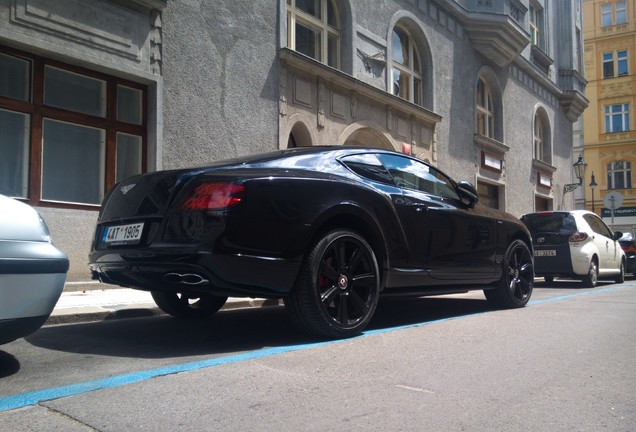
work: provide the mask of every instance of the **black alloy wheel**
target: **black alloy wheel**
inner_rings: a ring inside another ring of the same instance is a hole
[[[186,319],[202,319],[213,315],[226,303],[227,297],[216,296],[208,294],[197,293],[193,294],[156,291],[152,291],[151,294],[158,307],[165,313],[177,318]]]
[[[534,269],[532,256],[526,243],[521,240],[514,240],[509,246],[504,256],[503,267],[503,273],[498,285],[495,289],[483,290],[488,301],[494,306],[500,308],[517,308],[525,306],[528,302],[532,294],[534,283]]]
[[[327,234],[314,244],[303,264],[297,284],[284,302],[292,319],[301,329],[317,335],[333,338],[351,337],[361,332],[367,325],[373,316],[378,302],[380,287],[380,276],[378,263],[373,249],[360,235],[347,230],[335,230]]]

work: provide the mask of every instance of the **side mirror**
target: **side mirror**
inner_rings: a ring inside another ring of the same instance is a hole
[[[460,197],[469,207],[474,207],[479,200],[477,191],[471,183],[467,181],[461,181],[457,183],[457,190]]]
[[[619,231],[615,231],[613,234],[613,238],[614,240],[618,240],[625,234]]]

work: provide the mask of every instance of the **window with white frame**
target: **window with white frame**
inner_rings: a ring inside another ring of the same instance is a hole
[[[494,107],[492,93],[488,84],[484,79],[480,77],[477,84],[476,95],[476,133],[490,138],[494,138],[494,123],[495,119],[494,114]]]
[[[628,57],[627,50],[621,50],[616,52],[617,54],[617,74],[619,77],[628,75]]]
[[[616,23],[617,25],[624,24],[627,22],[627,16],[626,1],[617,1],[616,4]]]
[[[422,105],[422,68],[419,54],[416,45],[407,30],[400,27],[395,27],[392,34],[392,52],[391,73],[392,93],[395,95],[419,105]]]
[[[602,27],[609,27],[613,25],[619,25],[627,23],[627,6],[626,1],[617,1],[613,4],[609,3],[602,4],[600,9],[601,13],[601,23]]]
[[[337,10],[334,0],[287,0],[287,7],[288,47],[334,68],[340,68],[340,43],[339,22]]]
[[[623,76],[628,76],[628,54],[627,50],[620,50],[615,52],[617,56],[614,56],[614,52],[609,52],[603,53],[602,57],[603,63],[603,78],[611,78]]]
[[[621,132],[629,130],[629,104],[625,103],[626,104],[618,104],[605,106],[604,113],[605,111],[605,132],[610,133]]]
[[[27,200],[30,204],[65,207],[99,206],[107,189],[122,178],[143,172],[146,148],[145,86],[6,48],[0,47],[0,193]]]
[[[627,161],[615,161],[607,164],[607,175],[608,189],[627,189],[632,188],[631,173],[631,163]]]
[[[543,32],[543,19],[544,10],[537,4],[531,2],[529,6],[529,23],[531,40],[531,44],[542,48],[544,35]]]
[[[542,121],[537,113],[534,120],[534,158],[538,160],[544,160],[544,148],[543,150],[544,142],[544,131]]]
[[[607,53],[603,53],[603,78],[613,78],[614,76],[614,57],[613,52],[609,52]]]
[[[607,27],[611,26],[613,21],[612,18],[612,5],[610,4],[605,4],[601,5],[601,19],[602,27]]]

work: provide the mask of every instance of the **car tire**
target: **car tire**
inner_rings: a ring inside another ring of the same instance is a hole
[[[373,249],[361,236],[352,231],[339,229],[327,233],[314,243],[304,261],[296,285],[284,300],[290,316],[297,326],[307,332],[324,337],[333,338],[345,338],[359,334],[367,325],[373,316],[379,299],[380,283],[380,275],[379,266]]]
[[[585,288],[592,288],[596,287],[598,280],[598,265],[596,261],[596,258],[592,258],[588,271],[588,274],[583,277],[582,282],[582,286]]]
[[[158,307],[164,312],[176,318],[185,319],[202,319],[214,315],[225,303],[228,297],[217,296],[199,293],[193,294],[156,291],[152,291],[151,294]]]
[[[620,272],[618,276],[616,276],[615,281],[615,283],[624,283],[625,281],[625,264],[624,260],[621,259],[620,270]]]
[[[496,288],[483,291],[489,303],[495,307],[506,309],[524,307],[528,302],[532,294],[534,283],[534,272],[533,261],[530,250],[525,242],[521,240],[515,240],[509,245],[504,257],[503,264],[503,272]]]

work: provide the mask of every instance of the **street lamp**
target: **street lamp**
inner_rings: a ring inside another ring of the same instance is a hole
[[[569,184],[564,185],[564,193],[570,192],[574,191],[577,187],[581,186],[585,177],[586,167],[587,169],[587,163],[584,162],[582,153],[580,154],[578,160],[573,165],[575,175],[579,181],[579,183],[575,183]]]
[[[595,179],[594,172],[592,172],[591,179],[589,186],[591,188],[592,194],[592,212],[595,212],[594,190],[598,185],[595,181]]]

